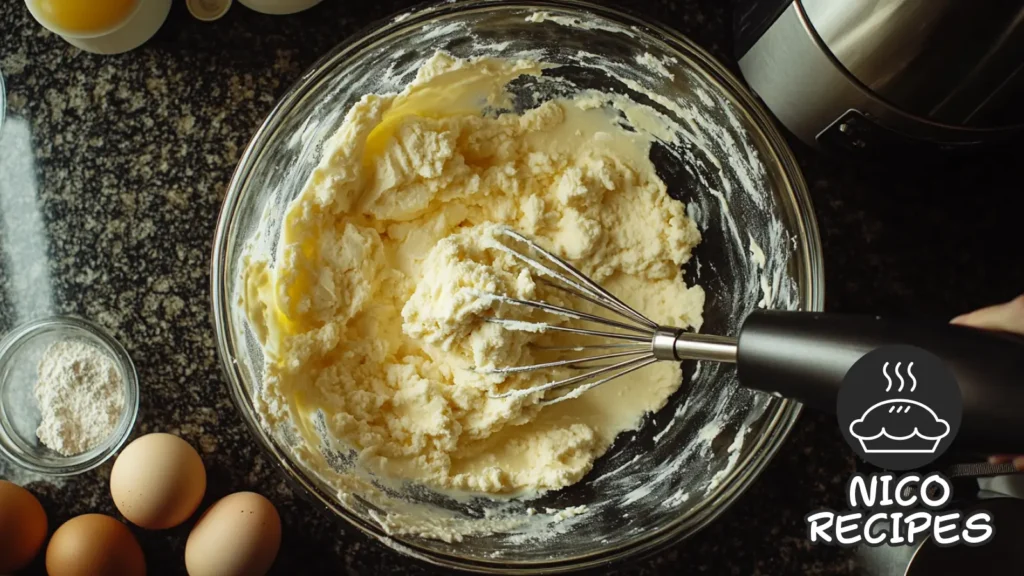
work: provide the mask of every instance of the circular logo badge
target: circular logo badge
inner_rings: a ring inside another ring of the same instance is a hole
[[[854,451],[866,462],[887,470],[905,471],[926,466],[938,458],[949,448],[960,426],[962,414],[962,399],[959,387],[952,372],[940,358],[925,350],[913,346],[895,345],[876,349],[860,358],[846,374],[837,398],[837,417],[843,436]]]

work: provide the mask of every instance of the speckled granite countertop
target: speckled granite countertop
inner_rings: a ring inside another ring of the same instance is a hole
[[[137,434],[164,430],[182,435],[202,452],[210,478],[206,504],[232,491],[251,489],[267,495],[279,506],[285,525],[284,545],[274,573],[417,574],[426,570],[329,518],[292,492],[249,436],[229,400],[216,360],[208,297],[208,261],[217,214],[228,180],[243,147],[280,94],[320,55],[365,24],[408,5],[404,1],[354,2],[331,0],[306,13],[285,17],[263,16],[236,5],[223,20],[207,25],[191,19],[179,0],[162,32],[144,47],[124,55],[103,57],[81,53],[35,25],[21,1],[0,2],[0,63],[8,88],[8,113],[0,139],[0,330],[48,313],[77,313],[103,324],[128,348],[136,363],[143,388]],[[1019,212],[1000,209],[1005,200],[1021,195],[1020,147],[943,165],[926,173],[904,170],[894,177],[883,167],[860,166],[820,156],[794,144],[816,204],[825,247],[830,310],[943,317],[1012,297],[1024,289],[1024,267],[1013,265],[1021,238]],[[804,539],[803,515],[819,506],[841,506],[842,486],[855,466],[831,419],[805,413],[784,448],[753,488],[707,530],[659,556],[615,568],[624,574],[857,574],[864,568],[851,552],[810,546]],[[110,465],[76,478],[58,481],[24,476],[0,460],[0,475],[27,484],[40,497],[54,526],[77,514],[98,511],[115,514],[106,486]],[[731,65],[728,14],[721,0],[653,0],[637,9],[679,29]],[[137,531],[153,574],[180,574],[187,526],[159,534]]]

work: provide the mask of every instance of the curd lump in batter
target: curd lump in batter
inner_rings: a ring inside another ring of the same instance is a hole
[[[530,322],[565,323],[566,319],[479,296],[487,292],[581,307],[580,301],[553,290],[493,243],[511,241],[493,233],[502,225],[520,232],[563,257],[657,323],[700,328],[704,297],[701,287],[686,287],[680,272],[701,236],[680,202],[670,198],[648,155],[654,138],[647,131],[624,128],[625,118],[637,115],[597,93],[549,102],[520,114],[512,112],[505,86],[520,75],[542,75],[543,63],[486,59],[460,60],[440,52],[422,66],[415,80],[400,94],[365,96],[350,110],[301,194],[288,207],[274,260],[250,254],[245,263],[242,305],[265,350],[268,365],[257,408],[271,425],[290,421],[315,449],[314,413],[321,411],[328,432],[358,453],[359,462],[376,475],[421,483],[439,489],[510,495],[566,487],[582,478],[621,432],[639,427],[645,413],[660,409],[682,382],[678,364],[659,362],[565,402],[539,407],[540,393],[496,400],[487,395],[541,384],[569,372],[543,371],[503,377],[483,374],[473,368],[525,365],[545,359],[537,343],[583,344],[586,340],[562,333],[507,329],[482,319],[492,315]]]

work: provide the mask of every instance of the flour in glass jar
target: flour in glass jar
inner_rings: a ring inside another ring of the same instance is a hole
[[[118,424],[125,400],[122,377],[113,360],[99,348],[79,340],[67,340],[54,343],[44,353],[38,368],[38,380],[34,388],[42,418],[37,433],[39,440],[47,447],[65,456],[73,456],[94,449],[110,436]]]

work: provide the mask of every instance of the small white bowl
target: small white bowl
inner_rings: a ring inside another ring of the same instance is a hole
[[[297,13],[313,7],[323,0],[238,0],[241,4],[255,11],[267,14],[280,15],[285,15]]]
[[[85,51],[100,54],[117,54],[133,50],[148,41],[162,26],[169,14],[172,0],[138,0],[135,10],[120,23],[110,29],[92,33],[78,33],[63,29],[46,20],[37,10],[33,0],[26,0],[26,4],[34,19],[45,28],[59,36],[72,45]]]
[[[136,371],[127,351],[102,328],[88,321],[76,317],[59,316],[40,319],[19,326],[0,339],[0,454],[24,469],[53,476],[71,476],[91,470],[103,464],[123,446],[133,429],[139,409],[139,389]],[[117,367],[123,383],[125,396],[124,407],[117,425],[109,437],[93,449],[75,456],[64,456],[44,446],[35,433],[42,419],[33,391],[37,378],[38,364],[44,352],[55,342],[68,339],[88,342],[106,353]]]

